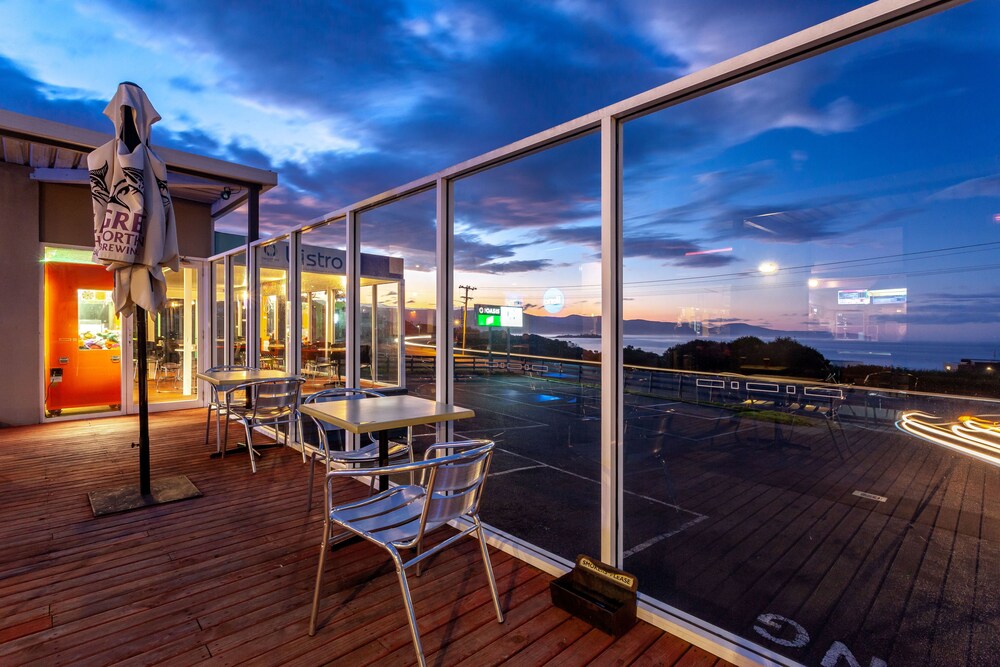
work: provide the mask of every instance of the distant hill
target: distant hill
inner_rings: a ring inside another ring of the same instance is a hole
[[[701,335],[722,336],[735,338],[743,336],[755,336],[765,339],[787,336],[798,339],[828,339],[832,336],[827,332],[810,331],[778,330],[742,323],[729,323],[714,327],[709,327],[707,332],[703,330],[700,334],[688,324],[679,325],[673,322],[654,321],[642,319],[631,319],[624,322],[624,334],[631,335],[697,337]],[[525,327],[520,332],[551,336],[557,335],[586,337],[600,336],[601,316],[594,317],[574,315],[560,317],[554,316],[541,316],[524,314]]]

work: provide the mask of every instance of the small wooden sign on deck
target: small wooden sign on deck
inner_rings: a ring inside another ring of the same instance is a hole
[[[636,623],[636,604],[637,578],[633,575],[612,567],[588,556],[578,554],[575,567],[568,573],[550,582],[550,591],[554,605],[586,621],[601,630],[616,637],[621,636]]]

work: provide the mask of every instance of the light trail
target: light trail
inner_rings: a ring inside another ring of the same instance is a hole
[[[981,416],[959,416],[956,422],[942,422],[939,417],[919,411],[909,411],[901,414],[895,426],[900,430],[926,441],[978,459],[995,466],[1000,466],[1000,422],[985,419]]]

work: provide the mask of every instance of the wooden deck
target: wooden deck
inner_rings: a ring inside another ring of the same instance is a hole
[[[212,461],[203,442],[204,410],[152,414],[153,476],[186,474],[204,494],[201,498],[94,519],[86,492],[134,483],[137,475],[137,416],[115,417],[0,430],[0,664],[146,665],[411,664],[415,661],[394,570],[377,548],[361,542],[339,547],[328,561],[319,632],[311,639],[306,632],[320,530],[320,508],[305,512],[307,470],[294,450],[269,450],[253,476],[244,455]],[[472,540],[435,558],[412,588],[428,665],[628,665],[723,665],[728,663],[642,622],[617,641],[551,605],[547,588],[551,577],[504,553],[493,551],[493,563],[508,618],[497,625]],[[341,494],[345,498],[365,492],[363,486],[347,481]]]

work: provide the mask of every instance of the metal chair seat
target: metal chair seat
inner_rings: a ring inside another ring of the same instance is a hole
[[[310,618],[309,635],[315,635],[324,567],[329,546],[346,536],[357,535],[385,549],[393,560],[407,613],[412,639],[419,665],[424,667],[425,662],[406,574],[406,568],[416,565],[418,577],[423,561],[466,536],[475,534],[478,539],[484,567],[498,622],[502,623],[504,618],[482,526],[478,514],[495,442],[483,440],[433,444],[427,451],[425,461],[361,470],[335,470],[326,475],[324,528]],[[398,486],[361,500],[337,505],[333,504],[335,479],[342,477],[396,475],[405,473],[420,474],[420,483]],[[462,526],[457,533],[426,550],[422,548],[424,535],[452,521]],[[404,550],[415,550],[416,555],[405,562],[400,553]],[[345,530],[339,535],[333,535],[334,526]]]

